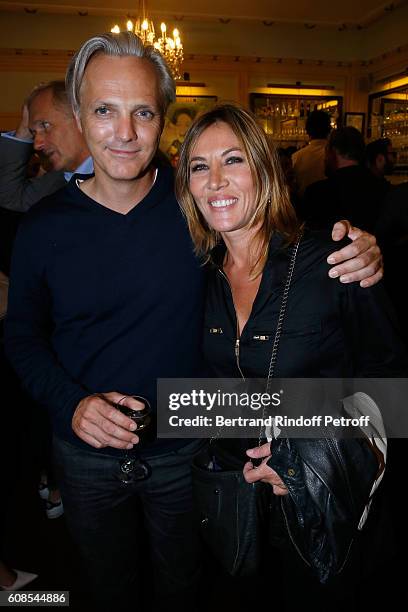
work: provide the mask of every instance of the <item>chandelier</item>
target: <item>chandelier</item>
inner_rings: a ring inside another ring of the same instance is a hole
[[[181,66],[183,59],[183,47],[178,29],[174,29],[171,37],[167,35],[167,27],[165,23],[161,23],[161,36],[156,39],[155,30],[153,22],[148,16],[145,5],[145,0],[139,0],[139,14],[135,23],[129,19],[126,24],[127,30],[134,33],[142,39],[144,45],[153,45],[155,49],[159,51],[168,64],[175,80],[181,79]],[[117,24],[111,30],[112,33],[120,33],[120,29]]]

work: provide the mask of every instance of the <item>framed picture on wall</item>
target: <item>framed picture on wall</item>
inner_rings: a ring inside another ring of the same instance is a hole
[[[357,129],[364,135],[365,125],[365,113],[353,112],[346,112],[344,118],[344,125],[353,127]]]
[[[159,149],[167,157],[173,166],[177,165],[181,145],[184,139],[185,134],[188,128],[195,118],[204,112],[212,108],[217,101],[217,96],[185,96],[181,95],[176,97],[176,101],[169,106],[166,117],[164,129],[161,137]]]

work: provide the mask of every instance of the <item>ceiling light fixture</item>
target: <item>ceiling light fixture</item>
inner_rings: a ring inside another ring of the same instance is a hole
[[[155,29],[153,22],[148,15],[147,12],[145,0],[139,0],[139,13],[135,24],[130,18],[127,22],[126,26],[127,30],[134,33],[142,39],[144,46],[151,45],[162,54],[168,64],[175,80],[181,80],[181,67],[183,60],[183,46],[178,28],[173,29],[172,37],[167,35],[167,25],[162,21],[160,28],[161,32],[161,36],[156,39]],[[115,25],[111,30],[112,33],[120,33],[119,25]]]

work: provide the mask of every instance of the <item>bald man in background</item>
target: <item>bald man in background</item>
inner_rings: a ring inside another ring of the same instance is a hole
[[[71,107],[66,94],[64,81],[52,81],[40,85],[34,89],[23,106],[21,122],[15,132],[2,133],[0,139],[0,207],[16,212],[25,212],[34,204],[44,197],[53,193],[64,186],[74,173],[89,174],[93,173],[93,164],[87,147],[74,119]],[[49,171],[33,178],[29,177],[29,163],[34,151],[38,153]]]

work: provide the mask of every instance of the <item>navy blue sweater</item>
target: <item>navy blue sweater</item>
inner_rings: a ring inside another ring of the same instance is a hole
[[[195,377],[203,374],[200,345],[204,294],[204,274],[194,256],[188,231],[174,196],[172,169],[160,167],[156,181],[149,194],[125,216],[97,203],[78,189],[74,177],[67,186],[34,206],[26,215],[17,235],[12,262],[8,312],[5,328],[6,352],[24,385],[35,400],[49,409],[57,436],[92,450],[72,432],[71,421],[74,410],[80,400],[91,393],[115,391],[145,396],[155,405],[157,377]],[[137,448],[150,454],[162,452],[180,442],[169,440],[147,440]],[[115,449],[107,448],[102,451],[119,454]]]

